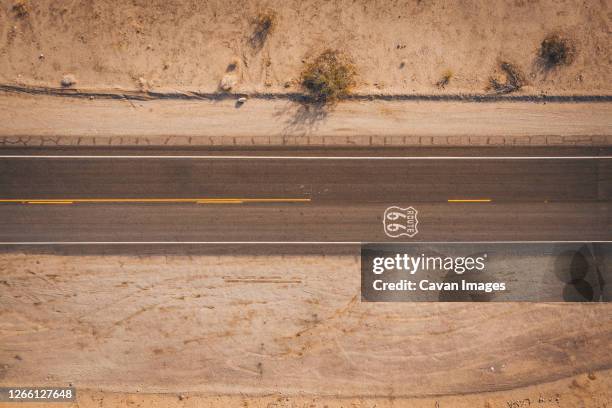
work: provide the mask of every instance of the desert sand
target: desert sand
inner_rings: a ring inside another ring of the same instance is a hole
[[[232,90],[239,92],[283,92],[299,90],[299,77],[304,64],[328,48],[342,51],[353,59],[358,73],[357,93],[419,94],[484,92],[500,61],[510,61],[526,75],[527,83],[522,92],[530,94],[607,94],[611,93],[610,48],[610,11],[608,1],[515,0],[505,1],[469,0],[458,2],[409,0],[387,1],[244,1],[234,0],[196,1],[111,1],[107,0],[60,2],[49,0],[1,0],[0,5],[0,83],[59,87],[64,75],[73,75],[78,88],[169,89],[211,92],[217,90],[230,65],[235,82]],[[549,70],[538,64],[538,51],[543,38],[557,32],[573,41],[577,54],[570,65]],[[272,14],[273,24],[263,41],[253,42],[257,26],[257,15]],[[453,75],[444,89],[436,85],[448,71]]]
[[[492,304],[364,303],[359,301],[359,257],[350,253],[331,256],[310,255],[258,256],[174,255],[83,255],[5,253],[0,259],[1,326],[0,385],[73,385],[84,392],[79,406],[138,405],[149,406],[238,406],[247,401],[250,406],[361,406],[432,406],[436,400],[445,406],[503,406],[508,401],[532,400],[532,406],[602,406],[610,401],[611,324],[609,304],[558,304],[500,303]]]

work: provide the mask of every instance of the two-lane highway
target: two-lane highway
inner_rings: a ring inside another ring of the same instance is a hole
[[[318,242],[446,241],[611,241],[612,155],[598,155],[474,156],[466,149],[466,155],[442,156],[396,156],[352,154],[317,155],[307,151],[294,151],[289,155],[258,155],[236,151],[223,155],[190,154],[182,155],[105,154],[69,155],[55,152],[0,156],[0,243],[129,242]],[[414,237],[389,238],[384,232],[382,218],[388,206],[411,207],[418,209],[419,231]]]

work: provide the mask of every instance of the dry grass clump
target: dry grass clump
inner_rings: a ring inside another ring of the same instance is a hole
[[[312,101],[318,103],[328,103],[337,101],[340,98],[349,94],[351,89],[355,86],[355,81],[356,71],[352,60],[347,56],[339,51],[328,49],[318,56],[316,59],[306,66],[301,76],[301,84],[308,92]]]
[[[452,77],[453,77],[453,72],[450,70],[446,70],[443,74],[440,80],[436,82],[436,86],[441,89],[443,89],[449,84]]]
[[[542,42],[540,47],[539,56],[545,68],[550,69],[558,66],[571,64],[574,59],[575,53],[575,48],[572,41],[557,34],[550,34]]]
[[[500,62],[499,66],[500,74],[490,78],[488,87],[498,94],[504,94],[518,91],[526,82],[524,76],[518,67],[508,62]]]
[[[27,16],[29,12],[28,6],[24,0],[20,0],[20,1],[15,2],[12,8],[13,11],[17,17],[22,18]]]
[[[259,14],[253,19],[252,23],[254,27],[253,32],[248,40],[253,48],[258,50],[262,48],[266,41],[268,37],[273,31],[275,26],[276,20],[276,16],[272,11],[267,11]]]

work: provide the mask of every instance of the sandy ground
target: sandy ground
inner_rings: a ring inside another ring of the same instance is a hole
[[[0,146],[8,147],[70,145],[92,146],[127,145],[145,145],[244,146],[261,145],[376,146],[391,145],[430,146],[486,145],[490,146],[539,145],[612,145],[612,103],[521,103],[517,102],[491,103],[378,101],[342,103],[321,115],[291,101],[250,101],[237,109],[234,101],[192,101],[170,100],[135,101],[100,99],[78,99],[52,96],[0,94]]]
[[[483,93],[500,60],[510,61],[522,70],[528,81],[524,93],[581,94],[608,94],[612,91],[610,56],[610,10],[608,1],[515,0],[509,1],[466,0],[454,3],[429,0],[370,1],[277,0],[244,2],[239,0],[131,1],[90,0],[63,2],[48,0],[0,0],[0,83],[58,86],[64,74],[74,74],[78,88],[177,89],[216,91],[230,63],[236,63],[234,90],[242,92],[264,91],[277,92],[295,91],[303,65],[327,47],[341,50],[353,58],[359,74],[357,93]],[[538,62],[537,54],[541,42],[549,33],[559,33],[571,39],[577,51],[573,64],[559,69],[544,70]],[[253,45],[254,21],[258,13],[274,14],[274,25],[262,44]],[[452,71],[452,79],[446,88],[440,89],[435,85],[446,71]]]
[[[446,401],[446,406],[505,406],[506,401],[532,399],[532,406],[606,406],[610,401],[611,332],[610,305],[552,304],[476,304],[402,303],[376,304],[359,302],[359,259],[353,255],[319,256],[286,255],[282,256],[149,255],[138,257],[112,254],[79,256],[7,253],[0,257],[0,323],[0,385],[72,385],[86,391],[81,406],[215,406],[241,406],[246,399],[252,406],[326,406],[415,406],[434,406],[434,401]],[[298,401],[292,405],[282,399]]]
[[[294,396],[279,394],[260,397],[238,396],[210,396],[183,393],[173,394],[111,393],[89,390],[78,390],[77,403],[69,404],[54,403],[53,406],[59,408],[108,408],[112,407],[155,408],[213,408],[217,407],[266,408],[380,408],[514,408],[606,408],[612,404],[612,374],[609,370],[584,374],[550,383],[516,389],[511,391],[464,395],[421,398],[388,397],[384,398],[345,398]],[[18,407],[27,408],[38,408],[41,404],[23,403]],[[13,408],[16,404],[6,404],[0,403],[0,407]]]

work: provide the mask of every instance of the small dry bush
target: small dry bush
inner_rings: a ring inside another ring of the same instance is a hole
[[[349,94],[351,89],[355,86],[355,81],[356,71],[352,60],[344,54],[338,51],[328,49],[321,54],[313,61],[306,66],[301,76],[301,84],[308,92],[312,102],[324,104],[337,101],[340,98]]]
[[[572,41],[557,34],[551,34],[542,41],[539,53],[539,56],[545,68],[550,69],[558,66],[571,64],[574,59],[575,53],[575,48]]]
[[[504,94],[514,92],[520,89],[525,83],[525,78],[519,68],[508,62],[500,62],[499,67],[502,75],[491,77],[489,81],[489,88],[492,89],[495,93]]]
[[[27,16],[29,12],[28,7],[25,1],[23,0],[22,0],[15,2],[12,8],[13,11],[17,17],[22,18]]]
[[[251,46],[257,50],[261,49],[264,45],[268,37],[273,31],[275,26],[276,20],[276,16],[272,11],[267,11],[261,13],[257,15],[252,22],[254,28],[252,33],[249,39]]]
[[[449,70],[448,70],[443,73],[443,74],[440,80],[436,82],[436,86],[441,89],[443,89],[449,84],[451,79],[453,76],[453,72]]]

